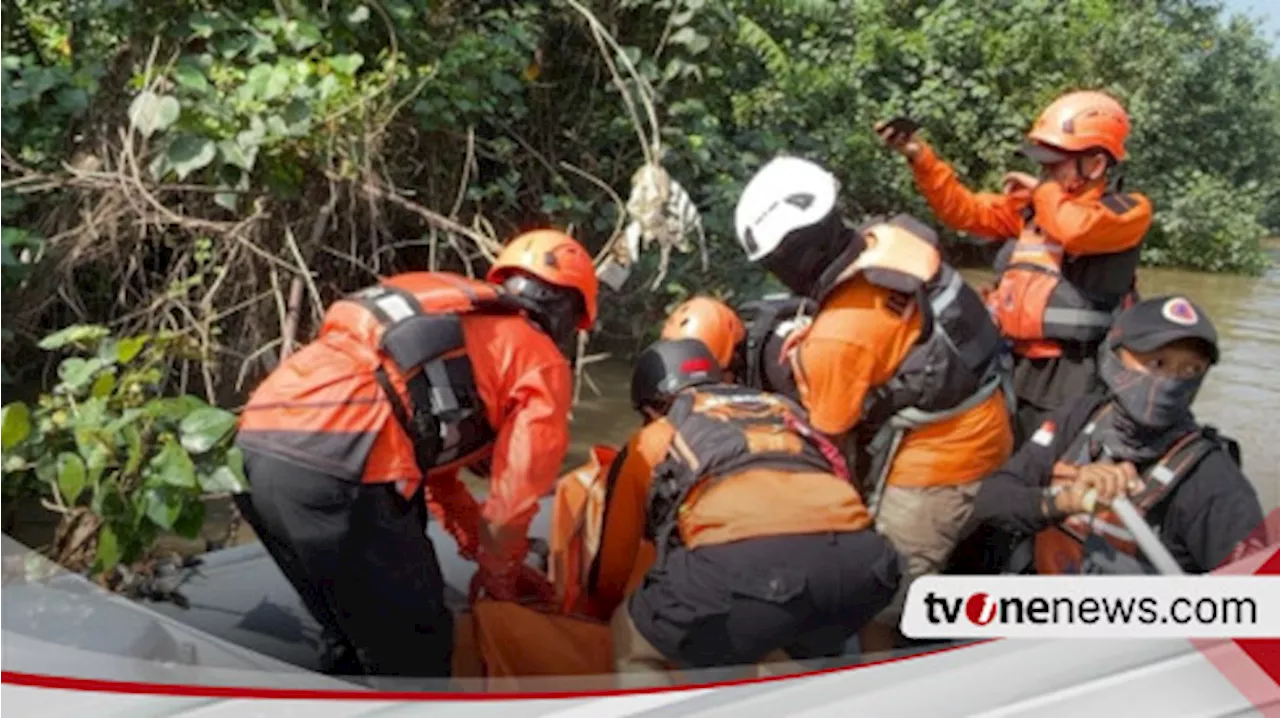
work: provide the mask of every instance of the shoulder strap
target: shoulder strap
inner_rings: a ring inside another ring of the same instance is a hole
[[[786,297],[769,297],[744,303],[739,309],[740,313],[746,314],[746,335],[744,356],[745,372],[744,382],[747,386],[759,388],[764,386],[765,362],[776,358],[765,358],[764,351],[784,316],[806,313],[811,314],[816,310],[813,301],[805,297],[788,296]]]
[[[1174,492],[1183,479],[1206,457],[1214,451],[1226,448],[1216,439],[1216,429],[1210,436],[1202,429],[1197,429],[1180,438],[1159,461],[1145,473],[1147,480],[1142,492],[1131,499],[1140,510],[1148,511]]]
[[[1109,192],[1101,196],[1100,203],[1115,215],[1123,215],[1138,205],[1138,201],[1131,195],[1117,192]]]
[[[1109,402],[1105,396],[1097,395],[1088,395],[1092,405],[1088,407],[1086,412],[1087,418],[1084,424],[1075,435],[1062,444],[1062,452],[1056,456],[1055,460],[1064,459],[1068,461],[1074,461],[1078,458],[1070,455],[1074,452],[1079,452],[1082,440],[1086,446],[1096,427],[1096,423],[1103,415],[1104,411],[1108,410]]]

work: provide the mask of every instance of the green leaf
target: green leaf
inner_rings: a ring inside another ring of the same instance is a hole
[[[76,87],[68,87],[59,91],[57,95],[57,103],[60,108],[69,113],[76,114],[84,110],[89,105],[89,95],[84,89]]]
[[[218,205],[226,209],[231,212],[235,212],[238,210],[239,194],[235,192],[219,192],[214,194],[214,202]]]
[[[250,127],[236,134],[236,141],[242,148],[252,148],[256,149],[262,142],[265,137],[266,131],[265,123],[259,116],[255,115],[250,119]]]
[[[286,37],[296,52],[301,52],[321,42],[323,38],[318,28],[309,22],[298,21],[289,23],[286,27]]]
[[[100,530],[96,555],[96,564],[101,571],[110,571],[119,563],[122,556],[118,538],[110,524],[104,524]]]
[[[190,64],[180,64],[175,68],[174,75],[175,81],[181,86],[197,92],[206,92],[212,88],[203,71],[197,66]]]
[[[160,483],[185,489],[192,489],[199,488],[200,484],[196,481],[196,467],[191,461],[191,457],[183,447],[170,436],[166,434],[163,449],[151,459],[151,464],[149,468],[152,477],[158,479]]]
[[[223,140],[218,143],[217,148],[224,162],[248,171],[252,171],[257,155],[257,146],[252,146],[247,149],[241,146],[238,142],[230,140]]]
[[[232,35],[222,36],[214,42],[214,46],[224,59],[230,60],[249,48],[253,42],[253,35],[242,33]]]
[[[154,132],[163,130],[172,125],[178,119],[181,109],[177,99],[167,95],[159,95],[150,91],[144,91],[138,95],[130,105],[128,115],[132,126],[138,130],[144,137],[150,137]]]
[[[197,410],[186,416],[180,424],[181,440],[182,446],[191,453],[197,455],[207,452],[236,427],[237,418],[235,414],[216,407],[206,407]]]
[[[30,410],[24,402],[15,402],[4,406],[0,411],[0,444],[4,451],[8,451],[28,438],[31,430],[31,423]]]
[[[249,487],[247,476],[244,469],[244,459],[242,450],[238,447],[233,446],[225,452],[224,457],[225,464],[233,473],[238,481],[243,487],[242,491],[247,491]]]
[[[182,494],[167,487],[154,487],[145,489],[143,502],[146,517],[159,527],[167,531],[173,528],[183,509],[183,499]]]
[[[269,35],[261,34],[255,34],[252,38],[248,54],[248,59],[252,61],[257,61],[261,56],[275,54],[279,49],[274,41]]]
[[[95,443],[90,449],[88,455],[85,456],[88,475],[88,484],[97,487],[106,468],[112,458],[111,452],[99,443]]]
[[[364,59],[362,55],[358,53],[353,53],[346,55],[337,55],[329,59],[330,66],[337,72],[348,76],[352,75],[363,65]]]
[[[119,434],[144,415],[143,410],[136,408],[128,408],[121,412],[120,416],[109,423],[104,427],[104,431],[109,435],[113,436]]]
[[[220,25],[215,16],[202,12],[194,14],[187,22],[195,38],[207,38],[212,36],[216,25]]]
[[[190,395],[184,395],[179,397],[168,397],[153,399],[147,402],[143,409],[144,413],[153,418],[174,422],[179,422],[189,414],[208,405],[198,398]]]
[[[287,105],[283,114],[283,118],[288,127],[290,135],[304,135],[309,131],[310,125],[310,109],[306,102],[299,100],[294,100]]]
[[[188,175],[205,167],[215,158],[216,150],[213,141],[206,137],[198,137],[190,135],[181,135],[170,146],[167,154],[169,161],[177,173],[179,179],[185,179]]]
[[[3,472],[7,473],[25,471],[33,467],[22,457],[15,454],[8,454],[3,457]]]
[[[185,538],[192,539],[198,538],[204,525],[206,511],[204,502],[200,500],[187,500],[178,519],[174,522],[172,530],[177,534]]]
[[[359,24],[367,21],[370,16],[370,12],[368,7],[364,5],[358,5],[352,12],[347,15],[346,20],[352,24]]]
[[[71,344],[82,345],[90,345],[99,341],[111,334],[106,327],[95,325],[72,325],[49,335],[43,338],[38,344],[41,349],[48,350],[55,350]]]
[[[58,373],[60,378],[65,387],[73,392],[83,388],[92,380],[94,376],[103,366],[102,360],[98,358],[85,359],[77,357],[72,357],[64,360],[59,366]]]
[[[248,490],[247,485],[240,480],[231,469],[226,466],[221,466],[210,473],[199,478],[202,491],[207,494],[236,493],[242,493]]]
[[[125,440],[127,450],[126,461],[123,474],[129,476],[136,474],[141,466],[144,456],[142,443],[141,432],[136,426],[125,426],[120,433]]]
[[[107,372],[99,375],[93,384],[90,391],[90,395],[96,398],[104,398],[110,395],[115,387],[116,377],[111,373]]]
[[[263,100],[271,100],[283,96],[291,83],[291,76],[289,70],[285,67],[278,65],[273,68],[268,80],[266,92],[263,96]]]
[[[138,355],[148,342],[149,338],[145,335],[121,339],[117,342],[116,351],[116,359],[121,364],[128,364]]]
[[[74,505],[85,487],[86,483],[86,467],[80,456],[69,452],[64,452],[57,457],[58,487],[67,505]]]

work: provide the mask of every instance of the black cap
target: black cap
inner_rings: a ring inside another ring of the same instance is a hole
[[[1072,156],[1070,153],[1033,142],[1024,142],[1018,153],[1027,157],[1040,164],[1050,165],[1060,163],[1068,159]]]
[[[690,338],[680,339],[660,340],[648,346],[636,359],[631,382],[631,395],[633,408],[639,410],[646,406],[655,407],[665,402],[681,390],[693,386],[720,382],[722,370],[716,358],[702,341]]]
[[[1217,364],[1219,357],[1217,332],[1208,315],[1189,299],[1180,295],[1170,295],[1147,299],[1139,302],[1123,312],[1116,318],[1110,333],[1115,345],[1139,352],[1149,352],[1181,339],[1198,339],[1206,344],[1211,362]]]

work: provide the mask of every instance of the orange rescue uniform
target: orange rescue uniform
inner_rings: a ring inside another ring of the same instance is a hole
[[[463,556],[474,557],[482,518],[504,536],[522,535],[537,509],[538,499],[553,487],[568,447],[567,421],[571,400],[571,375],[568,363],[551,339],[520,314],[462,313],[460,320],[465,349],[488,426],[497,427],[495,439],[481,450],[430,470],[425,489],[430,508],[458,540]],[[412,406],[404,377],[370,339],[375,325],[343,315],[352,308],[339,305],[331,309],[317,339],[287,359],[258,387],[240,416],[238,443],[247,448],[348,480],[369,483],[399,482],[402,495],[412,496],[422,479],[411,441],[394,417],[392,406],[374,375],[379,366],[386,371],[404,406]],[[389,278],[385,283],[422,297],[441,290],[441,284],[474,290],[483,284],[440,273],[416,273]],[[482,510],[459,479],[459,469],[491,455],[490,492]]]
[[[753,469],[746,470],[718,482],[705,482],[692,491],[679,512],[678,527],[681,542],[689,549],[765,536],[860,531],[871,525],[868,513],[854,485],[834,474]],[[664,461],[676,436],[673,425],[665,418],[656,419],[634,434],[619,457],[608,499],[593,598],[592,615],[609,615],[642,580],[655,556],[652,544],[645,539],[646,511],[655,468]]]
[[[1141,194],[1131,193],[1124,196],[1130,201],[1109,207],[1103,200],[1107,193],[1104,180],[1096,180],[1073,194],[1055,182],[1043,182],[1031,192],[1022,191],[1009,194],[972,192],[959,181],[952,167],[936,156],[931,147],[922,143],[920,151],[911,163],[917,185],[940,221],[955,230],[967,232],[991,240],[1003,240],[1018,237],[1026,225],[1028,208],[1033,212],[1034,222],[1049,239],[1061,245],[1068,255],[1092,255],[1118,253],[1138,246],[1150,227],[1152,216],[1151,202]]]
[[[807,334],[799,342],[793,357],[802,401],[815,428],[831,436],[842,436],[858,424],[867,393],[890,380],[915,344],[921,329],[920,312],[913,310],[902,316],[896,293],[857,277],[839,284],[825,300]],[[889,469],[887,485],[921,487],[966,484],[978,480],[999,467],[1012,452],[1013,436],[1003,393],[998,390],[977,406],[952,418],[907,431]]]

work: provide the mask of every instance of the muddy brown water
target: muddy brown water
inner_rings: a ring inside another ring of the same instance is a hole
[[[1222,361],[1211,370],[1194,407],[1199,420],[1212,424],[1241,443],[1245,471],[1257,489],[1265,512],[1280,507],[1280,351],[1280,250],[1276,250],[1276,263],[1263,277],[1243,277],[1158,269],[1141,269],[1138,288],[1145,297],[1182,292],[1205,309],[1219,330]],[[611,360],[592,365],[589,374],[601,393],[597,394],[584,385],[579,404],[573,409],[571,449],[565,463],[566,470],[584,463],[593,444],[619,445],[638,427],[638,418],[629,405],[629,367],[624,362]],[[46,542],[51,523],[48,516],[29,515],[24,506],[16,537],[34,546]],[[220,542],[225,539],[231,513],[228,501],[211,501],[203,534],[206,539]],[[165,545],[184,554],[202,551],[204,541],[165,540]],[[964,275],[972,284],[990,281],[990,271],[964,270]],[[242,525],[230,543],[240,543],[254,539],[251,531]],[[475,489],[483,484],[471,476],[467,482]],[[35,514],[46,513],[34,506]]]

